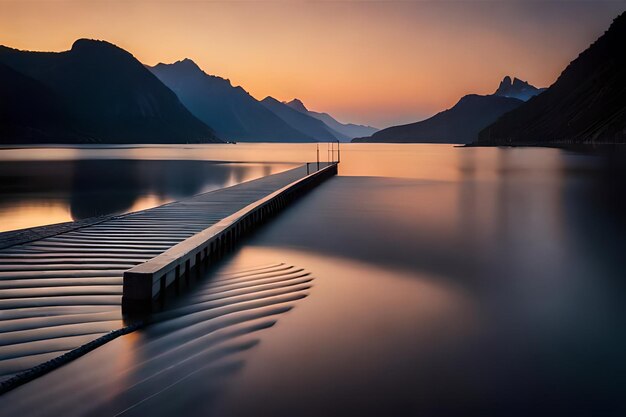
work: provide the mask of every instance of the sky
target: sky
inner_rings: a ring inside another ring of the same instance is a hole
[[[626,0],[604,1],[517,1],[513,0],[349,1],[254,0],[248,1],[161,0],[0,0],[0,44],[21,49],[44,51],[62,51],[70,48],[74,40],[81,38],[103,39],[124,48],[145,64],[169,63],[185,58],[191,58],[208,73],[230,79],[234,85],[240,85],[260,100],[269,95],[281,100],[301,99],[309,109],[328,112],[340,120],[382,127],[421,120],[455,104],[461,96],[470,93],[491,94],[505,75],[515,76],[538,86],[548,86],[554,82],[565,66],[606,30],[614,17],[626,9]]]

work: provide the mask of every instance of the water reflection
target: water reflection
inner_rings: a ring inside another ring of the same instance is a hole
[[[548,149],[457,149],[442,147],[426,150],[431,162],[453,164],[443,169],[391,168],[387,176],[382,167],[394,159],[380,154],[379,178],[368,178],[365,160],[343,165],[342,177],[333,179],[262,231],[240,255],[244,259],[272,255],[316,271],[317,285],[307,304],[293,314],[288,326],[264,340],[224,397],[218,414],[238,416],[281,415],[516,415],[622,415],[626,410],[622,392],[626,387],[625,335],[626,317],[623,254],[626,244],[626,229],[623,214],[626,160],[621,153],[582,153]],[[422,166],[423,156],[418,150],[399,146],[400,157]],[[298,360],[303,354],[317,358],[311,363]],[[281,395],[277,401],[263,400],[276,391]],[[353,156],[348,147],[344,154],[347,161]]]
[[[293,164],[280,163],[272,164],[246,163],[218,163],[205,161],[114,159],[98,159],[90,160],[78,159],[67,161],[3,161],[0,165],[0,231],[4,231],[74,220],[109,214],[118,214],[145,209],[197,194],[229,186],[292,168]]]
[[[268,263],[268,257],[257,264],[239,263],[211,274],[211,280],[200,280],[192,293],[186,294],[173,305],[153,317],[153,324],[146,328],[116,339],[82,358],[10,393],[10,399],[0,409],[0,415],[52,415],[79,416],[144,415],[148,414],[163,415],[195,414],[204,415],[213,411],[216,399],[221,397],[228,377],[241,370],[245,361],[243,354],[258,344],[258,333],[273,327],[283,314],[289,312],[300,301],[308,296],[313,278],[306,270],[282,263]],[[203,388],[190,391],[189,384]],[[35,388],[41,384],[47,388],[39,390]]]
[[[279,325],[265,328],[256,348],[237,351],[240,366],[226,380],[200,370],[196,378],[158,378],[162,369],[176,371],[178,354],[167,354],[176,345],[203,347],[201,340],[177,338],[185,332],[186,319],[174,318],[174,325],[120,340],[7,395],[10,406],[4,413],[35,409],[56,399],[59,410],[72,414],[90,407],[87,398],[99,404],[115,404],[143,373],[155,371],[150,389],[130,392],[133,401],[148,400],[137,412],[153,412],[169,405],[190,415],[271,416],[492,415],[625,415],[626,378],[626,314],[623,254],[626,247],[625,194],[626,162],[621,151],[585,153],[548,149],[463,149],[446,146],[361,145],[343,147],[340,175],[321,185],[258,232],[227,264],[226,268],[274,260],[303,268],[315,274],[315,286],[305,301],[280,319]],[[183,307],[200,314],[192,293]],[[160,337],[167,338],[163,350],[148,347]],[[170,394],[151,396],[162,389]]]
[[[204,160],[226,162],[300,162],[315,161],[317,144],[313,143],[306,144],[262,143],[239,143],[235,145],[211,144],[191,145],[112,145],[54,146],[47,147],[33,146],[6,146],[0,147],[0,160],[12,161],[29,160],[51,161],[89,159],[126,159],[149,160]],[[320,144],[320,160],[325,162],[330,154],[330,144]]]

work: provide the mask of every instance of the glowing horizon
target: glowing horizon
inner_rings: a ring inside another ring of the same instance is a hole
[[[0,1],[0,44],[20,49],[47,51],[67,51],[77,38],[103,39],[124,48],[145,64],[169,63],[186,58],[192,59],[207,73],[230,79],[233,85],[240,85],[258,99],[270,96],[287,101],[298,97],[312,110],[327,112],[344,122],[368,124],[380,127],[417,121],[451,106],[462,96],[469,93],[491,94],[505,75],[515,76],[539,87],[549,86],[570,61],[606,30],[613,18],[626,8],[626,1],[588,2],[533,2],[529,3],[502,1],[478,2],[416,1],[333,1],[329,2],[267,1],[230,2],[226,1],[20,1]]]

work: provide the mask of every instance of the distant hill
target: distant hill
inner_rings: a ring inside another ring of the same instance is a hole
[[[415,143],[451,143],[466,144],[475,140],[479,131],[494,121],[503,114],[520,106],[524,102],[518,99],[493,95],[467,95],[451,108],[437,114],[426,120],[405,125],[395,126],[381,130],[369,137],[353,139],[353,142]]]
[[[493,95],[516,98],[521,100],[526,101],[546,90],[546,88],[538,88],[525,81],[515,78],[512,81],[510,76],[505,76],[498,88]]]
[[[337,140],[337,133],[332,131],[326,124],[319,120],[295,109],[279,101],[272,97],[265,97],[261,102],[265,107],[291,126],[295,129],[314,139],[316,141],[333,141]]]
[[[292,127],[258,101],[241,87],[233,87],[229,80],[219,77],[206,74],[190,58],[170,64],[161,63],[149,69],[166,85],[174,91],[182,102],[194,115],[214,129],[220,137],[231,140],[242,141],[287,142],[310,142],[315,140],[306,134]]]
[[[560,143],[626,143],[626,13],[622,13],[602,36],[572,62],[567,67],[552,86],[517,109],[507,114],[480,132],[477,144],[537,144]]]
[[[32,96],[41,108],[54,109],[60,122],[44,125],[41,112],[35,114],[13,111],[13,115],[25,129],[14,128],[0,139],[4,143],[23,143],[31,140],[62,143],[182,143],[221,142],[210,128],[191,114],[171,91],[129,53],[107,42],[82,39],[74,43],[71,50],[58,53],[21,51],[0,45],[0,63],[14,71],[11,75],[5,69],[3,76],[16,78],[15,72],[22,75],[11,94],[15,98],[21,96],[27,101]]]
[[[328,114],[308,110],[302,102],[298,99],[294,99],[286,104],[294,109],[311,116],[323,122],[337,134],[338,139],[347,141],[356,137],[368,136],[373,134],[379,130],[373,127],[348,123],[348,124],[341,123]]]

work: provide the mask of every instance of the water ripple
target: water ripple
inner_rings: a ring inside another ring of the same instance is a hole
[[[298,301],[307,297],[313,281],[310,273],[294,266],[279,263],[213,274],[207,279],[198,281],[195,288],[175,301],[168,309],[154,315],[150,325],[125,336],[121,336],[86,355],[3,396],[6,406],[0,410],[0,415],[140,415],[148,412],[167,413],[184,412],[189,405],[190,397],[201,394],[203,407],[210,407],[212,396],[224,388],[224,379],[241,368],[245,362],[244,352],[259,343],[258,332],[268,329],[276,324],[279,316],[291,310]],[[65,338],[60,337],[45,343],[32,341],[28,349],[15,345],[0,350],[0,363],[21,360],[19,353],[42,357],[64,349]],[[37,331],[64,333],[72,320],[66,315],[58,315],[50,319],[45,330]],[[11,321],[15,341],[27,333],[32,321],[45,319],[35,317],[27,319]],[[95,312],[88,316],[91,326],[101,319],[104,324],[110,316],[108,312]],[[202,384],[203,388],[193,393],[187,392],[181,387],[183,382]]]

